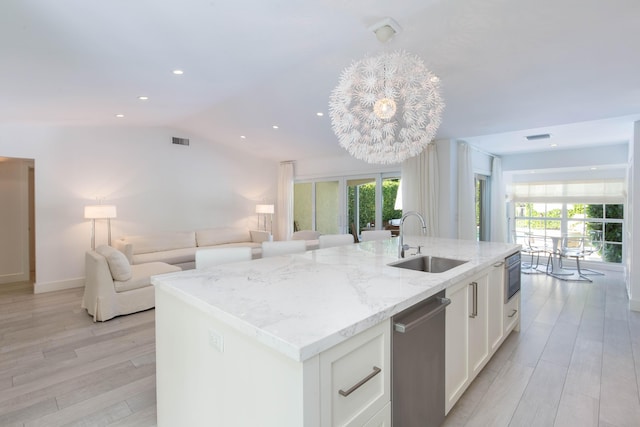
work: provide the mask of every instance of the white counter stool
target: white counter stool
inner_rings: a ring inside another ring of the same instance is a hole
[[[319,249],[319,237],[321,234],[320,232],[312,230],[301,230],[293,233],[290,240],[302,240],[306,242],[306,249],[310,250]]]
[[[297,253],[302,253],[306,252],[306,242],[303,240],[289,240],[287,241],[268,241],[262,242],[262,256],[263,258],[281,255]]]
[[[225,247],[221,248],[216,248],[200,249],[195,252],[195,269],[201,269],[227,263],[243,261],[250,261],[252,258],[252,249],[249,247]]]
[[[391,230],[366,230],[362,231],[360,241],[363,242],[368,241],[383,240],[391,238],[392,236]]]
[[[320,249],[331,247],[353,244],[354,242],[354,238],[352,234],[327,234],[319,236],[319,245]]]

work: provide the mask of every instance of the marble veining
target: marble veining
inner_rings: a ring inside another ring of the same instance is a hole
[[[303,361],[382,321],[451,285],[499,261],[519,249],[517,245],[410,236],[405,236],[405,242],[413,246],[422,245],[422,254],[470,261],[443,273],[433,274],[392,267],[387,265],[397,260],[397,238],[311,251],[301,254],[281,256],[223,265],[203,270],[191,270],[159,276],[153,279],[154,285],[208,313],[226,324],[297,361]]]

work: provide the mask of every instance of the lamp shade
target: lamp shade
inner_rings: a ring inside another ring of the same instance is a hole
[[[273,214],[274,212],[274,205],[272,204],[260,204],[256,205],[256,213],[261,214]]]
[[[84,207],[84,219],[103,219],[116,218],[116,205],[90,205]]]

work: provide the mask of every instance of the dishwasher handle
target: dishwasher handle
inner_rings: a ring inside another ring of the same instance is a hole
[[[425,314],[419,318],[407,324],[403,323],[394,323],[394,329],[396,332],[403,333],[408,332],[415,327],[428,320],[438,314],[446,308],[452,301],[448,298],[442,298],[438,297],[437,299],[439,303],[437,307]]]

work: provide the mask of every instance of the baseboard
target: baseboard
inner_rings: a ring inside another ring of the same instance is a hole
[[[34,293],[36,294],[56,291],[75,288],[79,288],[84,287],[85,283],[85,278],[83,277],[81,278],[71,279],[58,281],[38,283],[34,283]]]
[[[0,275],[0,285],[3,284],[28,281],[30,277],[29,278],[29,273],[16,273],[12,274]]]

